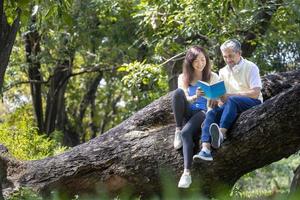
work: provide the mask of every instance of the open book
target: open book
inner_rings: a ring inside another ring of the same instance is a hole
[[[205,82],[201,81],[197,81],[196,85],[202,90],[207,98],[212,99],[216,99],[225,94],[226,93],[226,89],[225,86],[224,81],[220,81],[215,83],[211,85]]]

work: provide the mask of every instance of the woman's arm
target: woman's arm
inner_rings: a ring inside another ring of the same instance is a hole
[[[199,97],[204,94],[203,93],[203,92],[197,90],[196,94],[191,96],[188,93],[188,89],[184,87],[183,80],[183,74],[180,74],[178,78],[178,88],[179,88],[183,90],[188,102],[192,103],[193,102]]]

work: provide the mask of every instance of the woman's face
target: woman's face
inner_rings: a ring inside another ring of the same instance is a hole
[[[192,64],[195,70],[202,71],[203,71],[204,67],[205,69],[206,63],[206,59],[203,53],[201,51],[199,54],[193,62]]]

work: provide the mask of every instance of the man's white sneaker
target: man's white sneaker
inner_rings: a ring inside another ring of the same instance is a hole
[[[211,137],[211,146],[217,149],[217,148],[221,147],[220,146],[223,142],[224,141],[224,137],[221,131],[220,130],[219,126],[215,123],[213,123],[210,125],[210,129],[209,129]]]
[[[192,183],[191,175],[188,173],[183,173],[178,184],[178,188],[189,188],[190,184]]]
[[[182,146],[181,131],[180,130],[176,130],[175,132],[174,141],[174,148],[177,150],[181,148]]]

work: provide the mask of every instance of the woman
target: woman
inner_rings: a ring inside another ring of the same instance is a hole
[[[183,146],[184,166],[184,170],[177,187],[184,188],[188,188],[192,182],[190,170],[192,162],[194,141],[198,142],[200,137],[201,129],[201,125],[205,118],[205,114],[207,110],[207,104],[211,105],[217,103],[214,101],[207,101],[207,99],[203,97],[203,93],[196,85],[198,80],[204,81],[210,83],[214,83],[219,80],[218,75],[212,72],[208,56],[204,49],[198,46],[193,46],[187,51],[183,65],[183,73],[178,76],[178,88],[175,92],[172,101],[172,107],[176,123],[176,128],[174,140],[174,148],[179,149]]]

